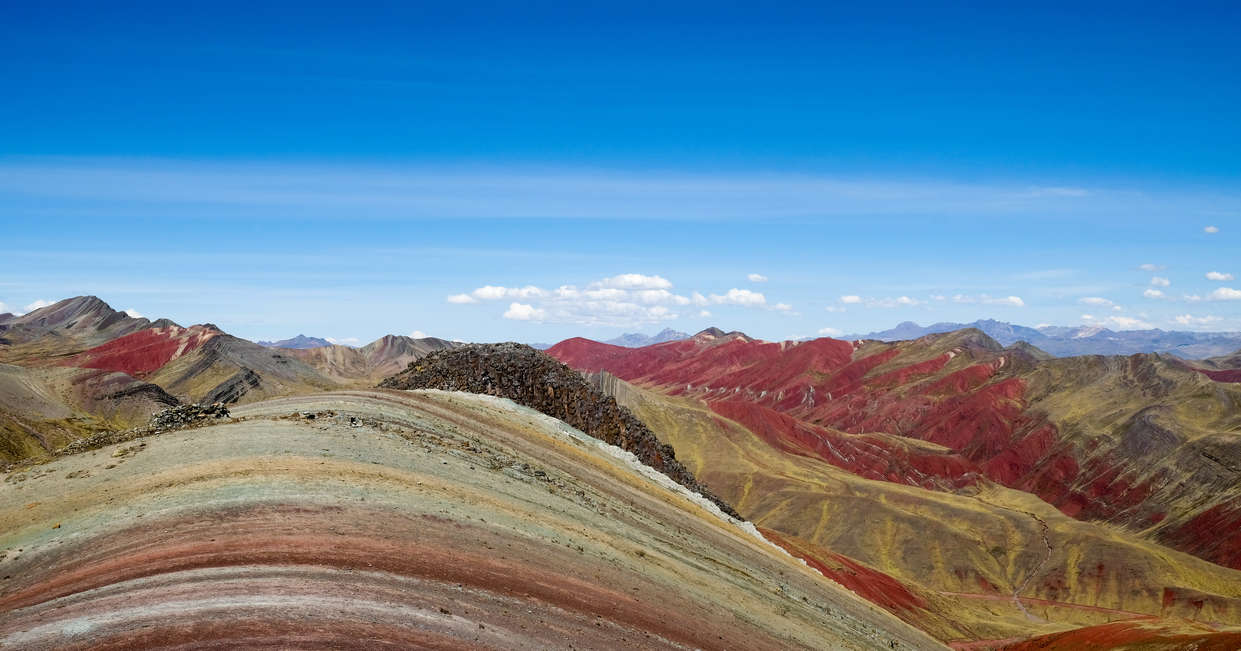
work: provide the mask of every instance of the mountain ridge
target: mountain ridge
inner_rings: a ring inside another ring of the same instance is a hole
[[[294,337],[277,341],[256,341],[258,345],[270,348],[303,349],[330,346],[334,344],[326,339],[315,337],[309,337],[303,334],[299,334]]]
[[[1057,357],[1097,354],[1106,355],[1123,355],[1143,353],[1170,353],[1186,359],[1203,359],[1226,354],[1241,348],[1241,332],[1215,332],[1167,331],[1159,329],[1116,331],[1100,326],[1048,326],[1033,328],[991,319],[982,319],[971,323],[939,322],[923,327],[912,321],[905,321],[890,329],[862,334],[843,334],[836,338],[847,340],[872,340],[889,341],[910,340],[933,334],[940,334],[971,327],[979,329],[1006,346],[1023,341]]]

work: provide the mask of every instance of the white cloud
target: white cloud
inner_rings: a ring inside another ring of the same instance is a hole
[[[1210,300],[1241,300],[1241,290],[1225,287],[1220,287],[1212,292],[1208,297]]]
[[[1124,316],[1111,316],[1099,319],[1090,314],[1082,314],[1081,319],[1099,325],[1111,326],[1123,330],[1150,329],[1155,326],[1143,320],[1136,318]]]
[[[49,306],[54,304],[54,302],[43,299],[38,299],[24,307],[24,312],[26,313]]]
[[[596,288],[594,289],[587,289],[580,293],[580,296],[590,299],[597,300],[618,300],[623,299],[629,295],[627,290],[615,288]]]
[[[987,294],[975,295],[956,294],[951,298],[955,303],[971,304],[976,303],[990,305],[1004,305],[1018,307],[1025,307],[1024,300],[1017,296],[994,297]]]
[[[415,339],[421,339],[429,337],[426,333],[420,330],[413,330],[408,336]]]
[[[847,305],[863,305],[868,308],[887,308],[910,307],[925,305],[927,301],[914,298],[905,295],[894,297],[873,298],[856,295],[843,295],[838,298],[840,303]],[[991,304],[999,304],[1023,306],[1025,302],[1017,296],[1001,297],[991,297],[987,295],[973,296],[959,294],[953,297],[954,302],[969,303],[983,302]],[[838,306],[829,306],[824,309],[830,312],[844,312],[846,308]],[[939,301],[946,300],[946,296],[938,295],[931,295],[929,299]]]
[[[763,283],[768,281],[768,277],[757,273],[750,273],[747,277],[750,282],[759,283]]]
[[[746,306],[766,306],[766,297],[761,293],[745,289],[733,288],[723,295],[718,295],[714,294],[710,296],[711,302],[717,304],[728,304]]]
[[[1205,274],[1205,276],[1208,280],[1217,281],[1230,281],[1234,280],[1234,274],[1215,271],[1210,271]]]
[[[360,339],[356,337],[349,337],[341,338],[325,337],[324,339],[330,343],[337,345],[351,346],[355,346],[360,343]]]
[[[792,314],[792,306],[782,303],[770,307],[764,294],[734,287],[725,293],[706,296],[699,292],[683,295],[672,290],[672,283],[659,275],[621,274],[592,282],[582,287],[566,284],[549,291],[533,285],[521,287],[487,285],[466,293],[447,297],[450,303],[468,304],[508,299],[512,302],[502,316],[509,319],[574,324],[630,327],[662,322],[679,318],[676,308],[693,305],[699,308],[700,317],[710,315],[704,308],[713,305],[732,305],[751,308],[766,308]]]
[[[546,295],[545,291],[533,285],[528,285],[520,288],[516,287],[511,288],[507,287],[487,285],[476,289],[470,294],[472,298],[479,300],[496,300],[510,298],[530,299]]]
[[[908,307],[921,305],[926,302],[903,295],[898,297],[888,297],[879,299],[869,298],[865,299],[864,303],[867,308],[885,308]]]
[[[503,318],[514,320],[533,321],[543,321],[546,317],[546,313],[543,309],[539,309],[529,304],[525,304],[514,302],[510,304],[508,311],[503,314]]]
[[[1218,233],[1220,229],[1217,226],[1211,225],[1204,227],[1203,231],[1208,234],[1213,234]]]
[[[144,315],[133,309],[130,308],[123,311],[131,318],[144,318]]]
[[[1203,300],[1203,296],[1196,294],[1187,294],[1182,296],[1182,300],[1193,303],[1199,302]]]
[[[842,331],[836,328],[830,327],[825,327],[818,330],[818,334],[827,336],[832,337],[841,335]]]
[[[1168,287],[1171,283],[1169,279],[1164,277],[1155,276],[1151,278],[1150,283],[1151,285],[1161,287]]]
[[[1143,292],[1143,296],[1147,298],[1154,299],[1160,299],[1165,298],[1165,294],[1161,291],[1156,289],[1152,289],[1148,288]]]
[[[1158,265],[1151,263],[1147,263],[1139,265],[1138,269],[1149,272],[1154,272],[1162,270],[1166,268],[1166,267],[1162,265]]]
[[[689,298],[674,294],[665,289],[658,289],[654,290],[641,290],[632,293],[633,297],[640,302],[646,304],[650,304],[671,303],[677,305],[688,305],[691,301]],[[612,290],[621,292],[621,296],[612,298],[624,298],[624,290]]]
[[[846,312],[848,309],[842,306],[833,305],[825,306],[825,310],[829,312],[838,313]]]
[[[705,310],[701,310],[699,313],[699,317],[711,317],[712,315],[711,311]]]
[[[1175,316],[1172,320],[1176,323],[1185,326],[1197,326],[1208,325],[1215,322],[1222,321],[1221,317],[1211,315],[1198,317],[1188,314]]]
[[[1078,303],[1089,305],[1102,306],[1110,307],[1116,304],[1112,301],[1102,297],[1084,297],[1078,300]]]
[[[627,273],[603,279],[594,284],[599,287],[607,287],[623,289],[668,289],[672,287],[672,282],[657,275],[646,275],[634,273]]]
[[[1105,320],[1110,324],[1119,328],[1128,330],[1149,329],[1154,327],[1152,324],[1137,318],[1122,316],[1110,316]]]

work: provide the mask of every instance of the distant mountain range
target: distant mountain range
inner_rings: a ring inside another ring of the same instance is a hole
[[[132,317],[91,295],[66,299],[20,316],[0,314],[0,465],[17,459],[45,455],[74,440],[103,431],[124,429],[145,423],[152,413],[178,403],[243,403],[322,390],[370,387],[431,351],[452,348],[456,343],[438,339],[388,335],[359,348],[335,345],[325,340],[301,335],[284,341],[256,343],[229,335],[210,323],[183,327],[169,320]]]
[[[916,339],[931,334],[939,334],[967,328],[977,328],[1005,346],[1024,341],[1054,356],[1061,357],[1096,354],[1101,355],[1127,355],[1152,352],[1169,353],[1187,359],[1200,359],[1228,354],[1241,349],[1241,332],[1202,332],[1151,330],[1114,331],[1098,326],[1065,327],[1061,326],[1048,326],[1034,328],[988,319],[967,323],[940,322],[925,327],[912,322],[904,322],[891,329],[863,334],[842,335],[838,338],[847,340],[868,339],[891,341]]]
[[[667,328],[654,335],[648,335],[641,333],[625,333],[619,336],[602,342],[607,344],[631,348],[638,348],[671,341],[677,341],[690,338],[691,334]],[[544,350],[551,348],[553,344],[542,342],[526,344],[537,350]]]
[[[292,338],[278,341],[262,341],[256,342],[261,346],[272,348],[299,349],[307,349],[332,346],[333,344],[325,339],[300,334]]]
[[[687,333],[667,328],[652,336],[639,333],[626,333],[604,342],[609,344],[633,348],[642,347],[655,344],[686,339],[691,336]]]

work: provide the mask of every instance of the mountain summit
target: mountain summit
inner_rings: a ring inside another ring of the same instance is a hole
[[[326,339],[315,337],[309,337],[303,334],[298,334],[296,337],[278,341],[258,341],[258,345],[270,348],[299,349],[307,349],[330,346],[334,344]]]

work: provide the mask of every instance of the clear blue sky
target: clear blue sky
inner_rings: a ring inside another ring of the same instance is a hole
[[[215,4],[172,10],[161,4],[11,3],[0,14],[0,301],[10,311],[75,294],[95,293],[116,306],[187,323],[211,321],[242,337],[268,338],[307,334],[364,342],[391,331],[483,340],[553,341],[576,334],[604,338],[623,331],[720,326],[772,338],[879,329],[903,320],[927,322],[991,317],[1031,325],[1096,323],[1122,328],[1241,330],[1241,226],[1241,4],[1040,4],[1017,10],[975,5],[890,4],[879,6],[627,3],[614,4],[351,4],[347,9],[299,3]]]

